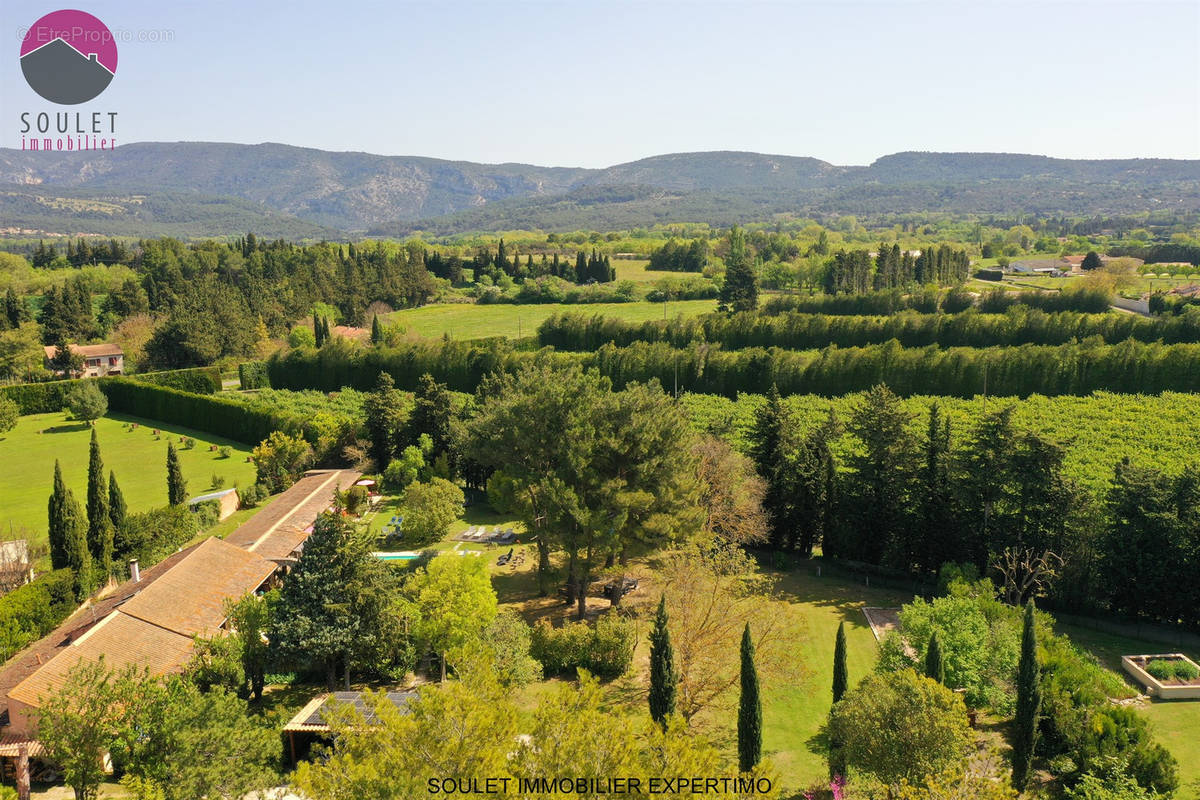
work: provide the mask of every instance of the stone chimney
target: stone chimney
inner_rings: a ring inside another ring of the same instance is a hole
[[[139,583],[141,579],[138,559],[134,558],[129,561],[130,578],[135,583]]]

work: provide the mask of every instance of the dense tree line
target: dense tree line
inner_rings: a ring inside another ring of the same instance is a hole
[[[909,293],[897,289],[874,291],[863,294],[821,295],[783,295],[770,298],[762,309],[767,315],[794,312],[835,315],[887,315],[909,310],[925,313],[945,312],[954,313],[967,309],[977,302],[970,294],[960,289],[940,290],[928,288]],[[999,288],[981,295],[978,300],[978,308],[985,313],[1002,313],[1012,306],[1021,305],[1049,312],[1072,311],[1083,313],[1104,313],[1109,310],[1112,297],[1105,289],[1075,289],[1058,292],[1027,291],[1014,293]]]
[[[1109,248],[1109,255],[1121,257],[1125,256],[1139,258],[1148,264],[1178,262],[1184,262],[1200,266],[1200,245],[1173,242],[1144,245],[1118,245]]]
[[[875,255],[864,250],[838,251],[834,254],[825,277],[824,288],[828,294],[862,294],[875,290],[887,290],[927,284],[942,285],[960,284],[968,279],[970,261],[966,251],[955,249],[946,244],[929,248],[915,255],[907,250],[902,252],[898,243],[888,247],[882,243]]]
[[[700,272],[708,265],[709,255],[709,244],[706,238],[697,238],[685,243],[671,237],[661,246],[650,253],[648,269],[662,271]]]
[[[750,313],[635,322],[608,316],[571,312],[550,316],[538,329],[539,344],[569,351],[592,351],[609,342],[621,348],[637,342],[666,342],[677,348],[707,342],[731,350],[749,347],[777,347],[787,349],[808,349],[828,346],[855,347],[898,341],[903,347],[981,347],[1031,344],[1058,345],[1098,337],[1107,345],[1131,339],[1143,342],[1186,343],[1200,342],[1200,313],[1151,318],[1127,314],[1083,314],[1075,312],[1048,312],[1015,305],[1003,314],[987,314],[974,310],[953,314],[923,314],[907,311],[888,316],[846,316],[789,312],[772,316]]]
[[[931,405],[925,435],[914,434],[910,415],[885,385],[873,387],[845,421],[835,417],[807,426],[791,416],[773,391],[759,411],[750,439],[752,457],[768,485],[765,504],[770,516],[770,547],[808,555],[819,545],[826,556],[866,563],[917,575],[934,576],[946,562],[965,564],[1001,582],[1014,581],[1016,603],[1042,589],[1062,608],[1110,609],[1127,616],[1200,625],[1200,593],[1188,576],[1200,568],[1200,475],[1193,466],[1172,474],[1122,461],[1115,465],[1111,488],[1098,494],[1084,490],[1063,472],[1067,446],[1012,424],[1012,406],[997,409],[965,430],[954,430],[936,404]],[[833,447],[843,435],[853,439],[850,448]]]
[[[101,263],[109,264],[128,263],[132,256],[130,250],[121,242],[115,239],[107,241],[92,241],[82,237],[75,240],[68,239],[64,255],[68,265],[76,267]],[[42,239],[29,252],[33,268],[43,268],[51,266],[59,257],[59,252],[54,243],[47,247]]]
[[[479,247],[471,263],[476,282],[483,278],[497,285],[504,277],[517,282],[551,276],[576,284],[603,283],[615,281],[615,270],[612,266],[609,256],[593,248],[590,254],[579,250],[573,260],[556,252],[551,256],[543,252],[535,263],[533,253],[527,253],[523,260],[518,253],[512,252],[501,237],[495,250],[488,247]],[[451,266],[457,259],[452,256],[446,263]],[[442,257],[438,256],[435,263],[441,268]]]
[[[736,397],[740,393],[766,394],[774,384],[781,393],[835,396],[865,390],[883,381],[903,396],[929,393],[933,387],[941,395],[968,397],[984,394],[1023,397],[1030,395],[1082,395],[1101,390],[1124,393],[1200,392],[1200,344],[1160,344],[1127,340],[1111,346],[1092,341],[1052,346],[905,348],[894,341],[879,345],[801,350],[753,347],[728,352],[703,343],[677,349],[666,343],[635,343],[626,347],[606,345],[587,353],[515,351],[507,342],[418,342],[394,348],[361,348],[348,343],[318,351],[302,349],[271,357],[267,366],[273,388],[335,390],[345,386],[367,390],[381,371],[391,373],[399,388],[412,389],[426,372],[455,391],[473,392],[485,375],[494,371],[515,372],[521,365],[539,360],[597,369],[617,386],[656,379],[669,390]]]

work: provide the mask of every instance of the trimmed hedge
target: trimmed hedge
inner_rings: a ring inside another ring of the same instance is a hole
[[[1200,314],[1155,318],[1113,313],[1048,312],[1016,305],[1002,314],[989,314],[973,309],[955,313],[922,314],[908,310],[888,316],[856,316],[811,314],[792,312],[772,315],[750,312],[635,322],[614,317],[573,312],[560,313],[546,319],[537,330],[539,343],[561,351],[593,351],[610,342],[621,348],[637,342],[666,342],[677,348],[705,342],[730,350],[752,347],[777,347],[785,349],[812,349],[830,346],[858,347],[897,340],[903,347],[975,347],[1035,345],[1061,345],[1098,336],[1108,345],[1130,339],[1171,344],[1200,342]]]
[[[220,391],[222,386],[220,369],[214,366],[136,374],[129,378],[133,380],[164,386],[196,394],[214,394]]]
[[[213,394],[221,390],[221,381],[219,369],[215,366],[147,373],[126,377],[113,377],[73,379],[11,385],[0,387],[0,392],[16,402],[22,415],[58,412],[67,406],[66,397],[71,388],[83,380],[94,380],[107,395],[106,385],[117,380],[134,381],[169,387],[196,394]]]
[[[241,390],[271,388],[266,361],[253,361],[239,364],[238,371]]]
[[[21,415],[60,412],[66,405],[66,394],[79,380],[63,380],[50,382],[18,384],[0,387],[0,392],[18,404]]]
[[[133,415],[184,426],[225,438],[255,445],[276,430],[282,430],[295,435],[304,435],[306,420],[298,416],[255,409],[243,403],[210,395],[194,394],[169,387],[147,384],[125,378],[112,378],[103,380],[101,387],[109,398],[110,409]]]
[[[41,574],[32,582],[16,589],[0,598],[0,660],[6,660],[26,646],[49,633],[76,608],[73,584],[73,573],[69,568]]]

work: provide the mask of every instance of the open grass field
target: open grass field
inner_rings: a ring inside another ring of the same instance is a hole
[[[96,426],[106,471],[114,471],[131,513],[166,505],[166,453],[168,439],[176,443],[190,493],[196,495],[211,490],[213,474],[223,476],[227,487],[250,484],[254,478],[254,465],[245,461],[249,450],[243,445],[184,428],[122,415],[111,415],[97,421]],[[70,419],[66,412],[21,416],[16,427],[0,438],[0,534],[5,538],[30,536],[32,545],[46,543],[46,503],[52,488],[54,461],[60,460],[65,480],[82,506],[86,501],[90,427]],[[231,447],[234,453],[227,459],[208,449],[211,444]],[[179,436],[195,438],[196,446],[189,450],[180,448]],[[163,433],[159,437],[152,432],[156,428]],[[137,428],[128,427],[131,422],[139,423]]]
[[[463,304],[433,305],[393,312],[388,321],[402,323],[411,332],[424,337],[440,337],[447,333],[454,339],[470,339],[501,336],[511,338],[534,335],[539,324],[554,314],[571,311],[590,315],[597,314],[638,322],[663,318],[664,304],[639,301],[630,303],[491,305]],[[668,302],[665,309],[668,317],[680,316],[689,317],[716,311],[716,299]]]
[[[697,273],[687,273],[646,269],[649,260],[613,259],[611,263],[615,270],[617,280],[631,280],[639,282],[651,282],[663,278],[695,276]]]

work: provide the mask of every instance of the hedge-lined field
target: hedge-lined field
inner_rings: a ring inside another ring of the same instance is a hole
[[[773,384],[784,394],[842,395],[885,383],[900,395],[938,394],[959,397],[979,395],[1084,395],[1096,391],[1143,393],[1200,391],[1200,344],[1165,345],[1128,340],[1112,346],[1089,341],[1065,345],[976,348],[903,348],[897,342],[854,348],[827,347],[821,350],[744,349],[728,352],[703,344],[677,349],[665,343],[637,343],[623,348],[607,345],[588,353],[515,351],[503,341],[469,342],[419,342],[395,348],[326,347],[321,350],[299,349],[271,359],[267,368],[274,388],[336,390],[345,386],[369,390],[382,370],[392,374],[398,388],[411,390],[424,372],[456,391],[472,392],[484,375],[496,370],[514,371],[537,359],[598,369],[618,386],[657,378],[665,388],[735,397],[740,393],[766,393]]]
[[[1065,466],[1067,474],[1087,488],[1098,490],[1108,487],[1115,463],[1127,454],[1137,463],[1176,473],[1186,464],[1200,464],[1200,394],[1125,395],[1102,392],[1087,396],[1048,397],[1037,395],[1022,399],[1003,397],[963,399],[951,397],[911,396],[902,402],[913,417],[911,429],[922,442],[927,434],[928,408],[934,401],[951,421],[954,440],[961,441],[984,416],[1013,404],[1013,426],[1035,431],[1050,439],[1068,445]],[[758,409],[766,402],[762,395],[742,395],[735,400],[719,396],[684,394],[680,400],[697,427],[729,438],[737,446],[744,449]],[[861,393],[832,398],[809,395],[789,396],[783,400],[804,429],[824,419],[831,407],[844,422],[862,399]]]
[[[1086,314],[1075,312],[1049,312],[1016,305],[1003,314],[987,314],[974,309],[954,314],[907,311],[888,316],[836,315],[789,312],[777,315],[742,313],[733,315],[711,314],[691,318],[637,322],[577,310],[550,317],[537,328],[539,344],[569,351],[592,351],[609,342],[623,348],[637,342],[666,342],[677,348],[696,343],[718,344],[725,350],[752,347],[777,347],[787,349],[811,349],[829,346],[854,347],[897,341],[904,347],[963,347],[1017,346],[1026,344],[1057,345],[1098,337],[1108,345],[1131,339],[1143,342],[1200,343],[1200,313],[1152,318],[1120,313]]]
[[[143,511],[167,504],[166,457],[168,439],[176,443],[190,494],[197,495],[210,490],[214,473],[225,478],[225,486],[253,484],[255,467],[246,461],[248,446],[183,426],[118,413],[97,420],[96,427],[106,471],[114,471],[131,512]],[[59,459],[66,482],[82,506],[86,501],[88,452],[91,429],[62,412],[22,416],[14,429],[0,436],[0,506],[0,528],[5,538],[20,538],[31,532],[32,544],[45,544],[47,525],[47,500],[52,488],[54,460]],[[232,452],[228,459],[209,449],[210,445],[229,446]],[[183,449],[179,436],[193,437],[196,443],[192,449]],[[138,422],[138,428],[128,429],[129,422]],[[163,433],[156,438],[152,430],[158,429]]]
[[[541,323],[552,315],[571,309],[579,309],[580,305],[551,303],[541,304],[494,304],[488,305],[462,303],[456,304],[430,305],[396,312],[388,316],[389,322],[400,322],[410,332],[420,336],[437,338],[447,334],[454,339],[475,339],[491,337],[515,338],[519,336],[533,336]],[[588,311],[615,318],[635,321],[662,318],[664,311],[663,304],[642,302],[585,304]],[[715,311],[716,300],[689,300],[667,303],[667,314],[688,316]]]
[[[5,395],[17,403],[21,414],[51,413],[65,408],[67,393],[82,380],[96,381],[102,390],[116,382],[131,381],[176,389],[180,391],[196,394],[213,394],[221,390],[221,379],[219,367],[204,367],[139,374],[131,378],[113,377],[65,380],[0,386],[0,394]]]

